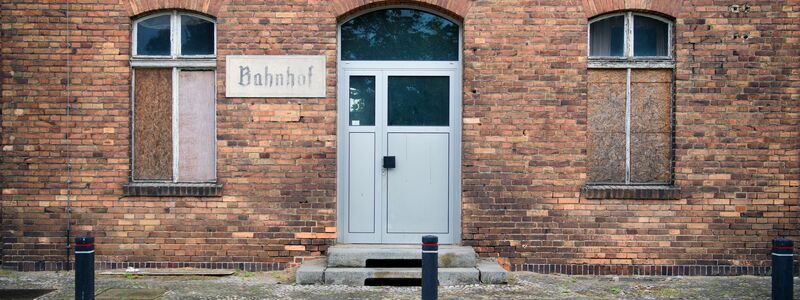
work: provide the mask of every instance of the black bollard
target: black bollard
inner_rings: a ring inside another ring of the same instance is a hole
[[[82,236],[76,238],[75,243],[75,299],[80,300],[87,300],[95,298],[94,271],[95,251],[94,238],[90,236]]]
[[[422,277],[421,288],[422,300],[431,300],[438,299],[438,237],[431,235],[422,236]]]
[[[793,300],[793,241],[780,237],[772,240],[772,300]]]

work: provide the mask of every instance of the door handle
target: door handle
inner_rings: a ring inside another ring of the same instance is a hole
[[[392,169],[396,167],[396,163],[395,156],[384,156],[383,159],[383,168],[388,169]]]

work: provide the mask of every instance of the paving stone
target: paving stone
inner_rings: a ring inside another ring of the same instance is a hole
[[[304,261],[298,269],[296,273],[296,284],[320,284],[324,283],[324,274],[326,267],[326,261],[323,259],[314,260]]]
[[[95,299],[101,300],[105,299],[112,300],[122,299],[135,300],[143,300],[156,299],[162,295],[167,291],[164,289],[138,288],[112,288],[104,291],[97,295]]]

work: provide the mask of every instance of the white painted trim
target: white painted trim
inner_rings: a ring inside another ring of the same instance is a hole
[[[136,69],[131,67],[130,98],[130,104],[129,119],[130,117],[129,129],[131,134],[130,147],[130,154],[129,152],[131,162],[130,165],[130,181],[135,183],[136,179],[134,175],[135,161],[135,87]]]
[[[180,83],[179,77],[180,68],[172,68],[172,119],[172,147],[173,151],[172,160],[172,164],[173,171],[172,178],[172,182],[177,183],[179,176],[179,138],[180,134],[179,129],[179,115],[180,111],[179,106],[179,101],[180,93],[179,95]]]
[[[627,12],[624,19],[624,33],[625,31],[624,38],[624,57],[634,57],[634,46],[633,48],[634,43],[633,38],[634,40],[633,19],[631,13]]]
[[[675,62],[672,60],[657,60],[635,59],[600,59],[593,57],[589,58],[587,68],[618,68],[649,69],[671,69],[675,68]]]
[[[631,79],[632,71],[629,67],[627,70],[626,83],[626,102],[625,121],[626,143],[626,148],[625,183],[628,184],[631,182],[631,109]]]
[[[773,256],[786,257],[792,257],[795,255],[791,254],[786,254],[776,253],[772,253]]]
[[[193,68],[216,68],[217,63],[216,59],[182,59],[178,60],[168,59],[148,59],[134,58],[130,60],[130,67],[145,67],[166,68],[170,67]]]

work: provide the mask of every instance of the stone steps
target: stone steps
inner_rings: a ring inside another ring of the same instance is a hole
[[[340,244],[329,248],[327,258],[323,260],[314,260],[304,262],[297,271],[296,282],[300,284],[330,284],[360,286],[368,284],[390,284],[397,281],[415,282],[421,278],[421,249],[419,245],[382,245],[360,244]],[[494,284],[507,283],[507,272],[497,262],[484,259],[479,259],[471,247],[445,245],[439,248],[439,283],[443,285]]]
[[[374,262],[378,264],[380,260],[421,260],[421,247],[418,245],[363,245],[347,244],[333,246],[328,249],[327,262],[327,267],[367,267],[368,263]],[[439,253],[438,260],[440,268],[450,268],[471,267],[475,267],[477,257],[472,247],[444,245],[439,247]]]

